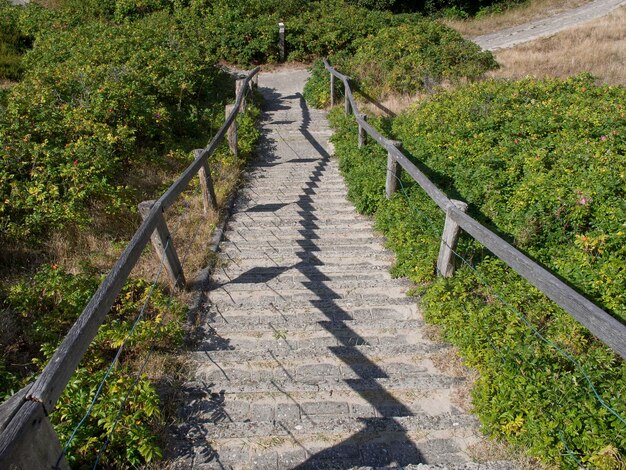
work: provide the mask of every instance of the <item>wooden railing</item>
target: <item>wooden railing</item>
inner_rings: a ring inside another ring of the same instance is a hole
[[[55,405],[103,322],[147,244],[151,240],[173,283],[181,288],[185,286],[184,275],[164,218],[164,213],[177,199],[196,175],[200,176],[205,207],[216,206],[216,201],[207,160],[216,150],[226,135],[232,152],[237,155],[236,116],[244,106],[246,91],[259,70],[258,66],[249,73],[245,79],[237,80],[236,103],[227,107],[227,114],[225,122],[206,148],[195,151],[195,159],[158,200],[140,203],[140,210],[143,220],[130,242],[66,336],[36,381],[16,394],[0,406],[0,469],[26,469],[31,470],[54,468],[67,468],[67,464],[63,458],[59,461],[62,451],[59,441],[48,419],[48,415],[54,411]]]
[[[326,70],[330,73],[331,83],[331,104],[335,104],[334,87],[335,77],[344,83],[344,108],[346,114],[353,113],[359,126],[359,145],[362,147],[366,133],[388,151],[386,190],[388,198],[395,191],[401,166],[446,214],[446,219],[438,263],[438,271],[445,276],[451,276],[454,271],[454,260],[453,251],[461,228],[489,250],[496,256],[571,315],[601,341],[626,360],[626,326],[617,320],[496,234],[465,213],[467,206],[464,202],[451,200],[410,161],[398,148],[398,143],[384,137],[366,121],[366,115],[360,114],[349,83],[350,78],[338,72],[324,60]]]

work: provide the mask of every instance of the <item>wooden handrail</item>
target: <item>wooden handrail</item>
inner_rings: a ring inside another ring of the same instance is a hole
[[[459,226],[496,256],[586,327],[590,332],[622,358],[626,360],[626,326],[520,251],[460,209],[397,148],[392,141],[386,138],[370,125],[359,111],[358,106],[353,96],[349,82],[350,78],[338,72],[324,59],[325,69],[333,76],[341,80],[344,85],[346,102],[350,105],[351,111],[360,127],[383,147],[420,186],[439,207]],[[331,94],[335,93],[331,87]]]
[[[54,410],[56,403],[79,364],[105,318],[127,280],[167,208],[172,205],[202,168],[206,168],[209,156],[216,150],[239,113],[244,97],[250,82],[260,69],[256,67],[246,77],[236,96],[236,102],[224,123],[207,147],[196,153],[196,158],[177,179],[153,205],[122,254],[101,284],[44,369],[20,402],[12,400],[0,406],[0,417],[10,413],[8,421],[0,431],[0,468],[9,468],[9,464],[14,461],[16,449],[23,447],[21,442],[31,431],[25,429],[26,424],[32,427],[33,403],[41,404],[43,414],[47,415]],[[43,425],[50,426],[45,417]],[[60,452],[55,457],[55,462]]]

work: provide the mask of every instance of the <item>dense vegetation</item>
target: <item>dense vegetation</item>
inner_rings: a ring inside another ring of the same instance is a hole
[[[221,61],[245,66],[278,61],[278,21],[286,22],[288,60],[307,61],[330,55],[343,70],[360,78],[361,91],[375,96],[435,90],[440,83],[472,81],[496,65],[494,59],[452,31],[422,19],[422,13],[461,17],[505,8],[517,1],[287,0],[61,0],[17,9],[0,0],[0,242],[4,248],[0,254],[0,395],[7,396],[31,380],[48,359],[97,286],[107,268],[79,244],[88,235],[118,253],[138,223],[136,202],[158,196],[223,120],[223,105],[232,98],[233,80],[217,64]],[[624,318],[624,187],[623,89],[595,88],[587,77],[567,82],[527,82],[511,85],[489,82],[435,98],[398,119],[393,130],[446,190],[471,202],[474,213],[506,234],[519,245],[619,317]],[[374,215],[399,257],[395,272],[424,284],[428,313],[463,350],[482,375],[476,390],[476,405],[488,430],[529,446],[548,460],[569,462],[565,446],[586,463],[611,469],[626,447],[622,424],[593,400],[578,369],[535,338],[521,320],[507,317],[496,297],[470,271],[449,281],[431,280],[442,216],[408,180],[404,197],[383,200],[384,157],[374,145],[358,152],[352,145],[354,130],[350,121],[334,116],[339,129],[336,146],[357,208]],[[185,308],[169,296],[167,290],[136,277],[129,281],[51,418],[63,442],[71,435],[150,291],[152,298],[93,412],[73,440],[68,457],[74,467],[93,462],[122,408],[121,417],[102,463],[138,465],[158,458],[162,406],[153,375],[144,374],[143,364],[150,351],[179,347]],[[576,357],[608,403],[623,415],[624,366],[583,329],[467,239],[461,248],[476,269],[503,292],[508,302],[531,319],[549,339]],[[243,164],[222,150],[211,160],[220,200]],[[320,105],[328,101],[328,79],[318,63],[306,97]],[[255,107],[240,122],[240,146],[245,156],[251,154],[258,134],[254,129]],[[61,231],[69,238],[66,259],[53,250],[52,235]],[[17,83],[5,89],[4,79]]]
[[[214,44],[199,30],[189,6],[174,7],[170,2],[66,2],[53,11],[33,4],[24,9],[1,4],[0,17],[35,46],[19,60],[20,74],[9,77],[20,81],[0,94],[0,239],[2,243],[0,281],[0,396],[6,397],[34,379],[86,304],[113,261],[102,262],[102,252],[119,253],[139,223],[135,205],[142,200],[156,198],[191,160],[191,149],[203,147],[223,121],[224,105],[234,97],[234,79],[220,68]],[[161,396],[176,364],[171,352],[180,346],[186,309],[163,287],[137,276],[130,279],[50,418],[63,444],[67,441],[85,412],[119,347],[124,344],[122,353],[91,412],[72,440],[67,455],[74,467],[92,463],[111,430],[116,427],[100,463],[137,465],[161,456],[159,434],[164,425]],[[251,154],[258,133],[253,127],[258,111],[253,105],[240,120],[240,149],[244,159],[234,159],[224,147],[210,161],[220,201]],[[141,311],[140,319],[125,343],[126,336]],[[82,246],[89,239],[93,249]]]
[[[564,81],[553,80],[509,82],[487,81],[436,95],[412,107],[391,124],[386,120],[373,122],[402,141],[408,153],[448,195],[470,202],[470,211],[618,318],[626,321],[626,261],[624,221],[626,217],[626,148],[623,101],[626,96],[624,88],[595,86],[591,77],[581,76]],[[418,283],[427,319],[441,325],[445,336],[460,347],[467,362],[481,373],[473,393],[475,407],[487,432],[528,448],[545,461],[564,467],[577,467],[577,460],[587,467],[619,468],[626,453],[626,404],[626,364],[573,319],[471,239],[462,238],[458,251],[465,261],[452,279],[435,278],[435,267],[444,215],[405,174],[402,179],[401,191],[388,202],[384,196],[386,152],[373,142],[360,150],[356,147],[356,124],[336,109],[331,116],[337,131],[333,142],[349,187],[349,196],[359,210],[372,215],[397,257],[394,274],[409,277]]]
[[[8,7],[8,0],[0,0],[0,8],[3,14],[0,17],[0,82],[3,80],[18,80],[22,71],[21,58],[30,44],[29,38],[21,32],[17,21],[18,19],[17,10]]]
[[[444,82],[458,83],[462,81],[475,80],[489,70],[497,68],[497,64],[490,52],[481,51],[479,47],[470,41],[463,39],[459,33],[434,21],[421,18],[409,23],[381,28],[376,33],[360,39],[354,42],[354,51],[344,51],[330,58],[333,66],[350,76],[359,78],[355,83],[360,94],[372,98],[382,98],[391,94],[414,94],[418,92],[433,92]],[[307,101],[317,107],[329,105],[329,76],[319,60],[313,65],[311,78],[307,83],[304,93]],[[337,92],[343,88],[337,82]]]

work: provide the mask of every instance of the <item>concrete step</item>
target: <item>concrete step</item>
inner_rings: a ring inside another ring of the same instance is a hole
[[[307,331],[293,330],[275,328],[272,332],[251,330],[220,334],[219,330],[214,330],[212,335],[202,340],[196,347],[201,350],[211,350],[214,343],[225,349],[245,349],[279,351],[286,350],[308,349],[314,346],[321,347],[328,347],[366,345],[407,344],[414,345],[424,340],[420,330],[401,330],[392,326],[384,330],[377,328],[359,328],[329,331],[323,329]]]
[[[222,333],[226,333],[225,327],[236,329],[249,329],[270,327],[279,328],[288,327],[298,329],[304,329],[313,323],[322,322],[334,322],[338,323],[347,321],[368,322],[388,325],[392,322],[399,322],[407,320],[421,321],[421,315],[410,305],[403,305],[395,308],[389,307],[380,307],[375,309],[365,308],[357,308],[346,311],[338,308],[325,310],[313,308],[293,310],[287,307],[281,310],[273,307],[238,311],[234,309],[224,312],[216,306],[207,309],[206,321],[209,325]]]
[[[297,238],[279,240],[256,238],[235,241],[231,239],[226,240],[221,243],[221,251],[226,252],[233,251],[246,252],[244,251],[262,250],[266,252],[274,252],[279,253],[288,252],[292,253],[301,251],[320,252],[322,251],[355,253],[369,251],[381,251],[388,252],[378,239],[340,238],[326,238],[322,239],[310,238],[312,239],[301,237]]]
[[[484,464],[474,464],[468,461],[468,457],[460,440],[473,441],[470,434],[461,430],[455,430],[456,436],[451,438],[448,430],[440,431],[416,432],[410,435],[402,432],[369,433],[366,426],[364,431],[355,436],[334,432],[305,435],[275,435],[247,438],[219,438],[211,437],[211,452],[198,455],[183,468],[217,469],[234,468],[279,470],[286,469],[321,469],[344,470],[348,468],[356,470],[399,468],[410,470],[510,470],[517,468],[508,462],[492,462]],[[429,463],[409,464],[412,462],[427,462]],[[201,431],[195,430],[199,437]],[[289,427],[283,425],[288,431]]]
[[[446,430],[450,435],[456,432],[463,435],[466,429],[475,430],[478,425],[477,419],[467,414],[442,414],[433,416],[423,413],[407,416],[370,418],[317,414],[313,423],[308,419],[302,419],[300,409],[295,403],[288,407],[279,407],[273,412],[277,413],[274,420],[242,422],[230,421],[225,418],[216,424],[214,413],[210,410],[205,414],[193,415],[194,421],[200,426],[206,427],[207,434],[214,439],[253,438],[272,436],[290,436],[298,438],[308,438],[325,430],[334,434],[349,435],[359,435],[359,439],[365,440],[374,439],[376,435],[392,433],[429,433]],[[328,411],[333,410],[337,413],[337,408],[330,404]],[[309,412],[315,407],[311,405]]]
[[[292,363],[299,360],[307,360],[313,357],[332,357],[328,354],[346,364],[357,363],[361,362],[366,358],[405,356],[433,355],[445,352],[451,347],[445,344],[426,341],[422,341],[415,344],[392,342],[381,344],[360,344],[349,346],[340,346],[330,347],[319,344],[312,344],[308,347],[296,350],[287,348],[274,351],[269,350],[219,349],[203,349],[199,347],[192,353],[192,357],[204,356],[208,362],[227,363],[246,363],[256,361],[267,362],[276,361]]]
[[[273,266],[262,268],[241,269],[233,264],[231,265],[218,267],[211,276],[212,281],[217,284],[230,283],[257,283],[272,280],[291,282],[314,281],[335,281],[340,282],[360,280],[367,281],[388,281],[392,279],[388,271],[381,267],[374,267],[367,265],[355,267],[349,272],[342,266],[302,266],[291,268],[286,268]],[[406,281],[399,279],[397,281],[401,283]]]
[[[377,236],[373,234],[371,228],[366,227],[360,228],[330,228],[324,227],[312,230],[297,226],[279,227],[272,228],[264,227],[253,229],[244,226],[236,227],[230,225],[224,236],[225,241],[246,241],[251,242],[257,240],[277,241],[304,240],[318,241],[319,240],[349,240],[354,243],[367,242],[377,242],[384,245],[384,240],[382,236]]]

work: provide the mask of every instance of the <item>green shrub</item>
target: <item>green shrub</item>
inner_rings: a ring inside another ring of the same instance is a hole
[[[137,372],[131,364],[142,360],[151,348],[174,348],[182,344],[182,325],[187,308],[169,297],[160,287],[153,290],[150,283],[135,278],[126,284],[98,334],[61,397],[51,418],[61,442],[65,443],[86,411],[111,361],[130,329],[151,291],[150,303],[136,329],[125,345],[121,363],[115,368],[90,416],[81,427],[69,448],[68,460],[73,465],[93,464],[98,451],[114,423],[123,399],[130,394],[102,463],[126,462],[135,465],[158,458],[161,454],[155,432],[160,423],[159,399],[154,386],[145,375],[140,377],[132,390]],[[73,275],[56,266],[44,266],[31,280],[15,284],[9,292],[3,308],[13,311],[20,324],[20,341],[41,349],[32,361],[40,369],[48,360],[69,328],[78,317],[98,286],[101,278],[90,275]]]
[[[22,74],[23,70],[21,57],[30,46],[30,38],[23,34],[19,26],[19,8],[12,6],[5,0],[0,0],[0,80],[6,79],[11,80],[19,80]]]
[[[621,103],[626,95],[623,87],[595,87],[590,76],[580,76],[569,80],[528,80],[517,82],[490,81],[470,86],[455,92],[442,94],[411,109],[395,121],[394,130],[407,149],[440,178],[436,180],[445,190],[459,195],[472,205],[502,232],[510,235],[516,244],[560,275],[615,316],[626,321],[626,231],[623,224],[626,219],[626,191],[624,186],[626,167],[626,127]]]
[[[406,175],[401,176],[400,191],[388,201],[383,197],[386,151],[371,141],[360,151],[356,146],[357,125],[338,108],[329,115],[337,131],[333,139],[340,166],[348,184],[350,197],[360,211],[374,215],[377,228],[386,235],[388,246],[396,252],[395,275],[406,276],[417,282],[427,320],[440,324],[446,338],[459,346],[468,364],[481,373],[473,392],[473,403],[486,432],[527,448],[547,463],[566,468],[577,468],[576,459],[588,468],[619,469],[626,453],[626,424],[617,416],[626,417],[626,363],[567,314],[469,237],[461,237],[457,251],[465,260],[451,279],[435,278],[435,268],[444,215]],[[621,320],[625,319],[626,252],[624,246],[626,151],[623,87],[597,87],[587,75],[565,80],[487,81],[433,96],[399,116],[393,123],[394,138],[400,138],[407,152],[448,195],[468,201],[473,215],[499,232]],[[385,129],[386,123],[373,119],[374,125]]]
[[[167,14],[158,13],[129,24],[115,26],[94,22],[74,28],[53,30],[39,38],[36,48],[26,57],[28,72],[20,84],[12,88],[0,130],[3,145],[0,149],[0,225],[6,236],[36,240],[48,230],[69,223],[84,225],[89,221],[94,206],[105,206],[114,211],[125,204],[130,190],[124,183],[125,176],[138,166],[148,164],[155,166],[166,164],[162,155],[185,139],[206,135],[207,124],[204,109],[224,100],[223,83],[231,84],[216,67],[206,44],[198,40],[198,32],[179,25]]]
[[[424,20],[414,24],[407,24],[380,30],[375,36],[360,40],[355,54],[348,62],[349,73],[358,81],[360,87],[367,93],[377,97],[391,93],[407,94],[425,90],[429,91],[444,80],[455,81],[462,79],[472,80],[478,78],[486,71],[496,68],[497,64],[491,53],[481,51],[477,45],[464,39],[454,30],[429,20]]]
[[[405,22],[395,26],[378,29],[377,33],[354,40],[351,46],[355,53],[350,54],[345,51],[332,57],[331,62],[336,69],[351,77],[353,90],[374,98],[380,98],[390,94],[414,94],[421,91],[433,91],[444,81],[456,83],[479,78],[487,71],[498,67],[491,52],[484,52],[475,44],[462,38],[457,32],[436,22],[408,15]],[[320,63],[314,63],[310,77],[305,88],[305,97],[313,107],[326,107],[329,103],[329,76]],[[336,85],[340,91],[344,87],[337,79]]]

